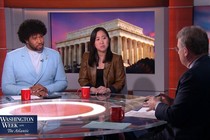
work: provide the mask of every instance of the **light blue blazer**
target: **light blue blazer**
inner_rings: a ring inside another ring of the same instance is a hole
[[[37,74],[29,56],[26,46],[23,47],[15,50],[11,52],[7,53],[6,58],[4,64],[2,78],[2,90],[3,94],[8,95],[8,94],[13,95],[19,95],[21,90],[21,89],[30,87],[38,83],[44,86],[48,89],[49,93],[57,92],[65,90],[67,86],[67,80],[62,61],[61,60],[60,54],[56,51],[52,49],[45,47],[44,48],[42,56],[42,64],[41,69],[39,75]]]

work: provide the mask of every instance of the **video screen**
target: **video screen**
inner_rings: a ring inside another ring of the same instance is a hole
[[[89,51],[89,45],[90,39],[90,35],[93,29],[100,26],[105,28],[108,32],[111,39],[111,48],[112,52],[122,55],[124,65],[126,69],[126,73],[132,73],[155,74],[155,12],[151,11],[117,12],[99,12],[96,11],[92,12],[50,12],[50,22],[52,37],[52,47],[57,50],[58,50],[62,57],[66,73],[78,73],[80,67],[82,55],[84,52]]]

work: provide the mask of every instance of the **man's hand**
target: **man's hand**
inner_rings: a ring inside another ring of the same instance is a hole
[[[31,87],[30,86],[31,92],[31,94],[34,95],[41,97],[46,96],[48,95],[48,91],[47,88],[46,88],[40,84],[37,84],[35,85]]]
[[[161,93],[160,95],[162,100],[160,101],[166,104],[171,105],[173,104],[173,99],[168,96],[167,94]]]
[[[147,99],[146,103],[149,108],[147,111],[154,110],[155,110],[156,105],[160,102],[161,102],[162,98],[161,100],[161,96],[148,96]]]
[[[155,110],[155,108],[157,105],[157,104],[161,102],[166,104],[170,106],[171,105],[173,104],[173,99],[168,96],[167,94],[161,93],[155,96],[150,96],[146,97],[145,105],[146,105],[149,107],[148,111],[153,110]]]

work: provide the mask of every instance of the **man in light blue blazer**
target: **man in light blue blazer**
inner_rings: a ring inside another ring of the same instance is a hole
[[[57,51],[50,48],[44,47],[44,35],[46,34],[47,30],[45,26],[41,21],[33,19],[29,19],[24,21],[20,26],[18,32],[18,36],[20,41],[26,45],[22,47],[8,53],[5,60],[3,69],[2,82],[2,88],[3,94],[8,95],[20,95],[21,89],[26,88],[30,88],[32,95],[41,96],[46,96],[54,92],[59,92],[65,90],[67,86],[67,80],[62,61],[60,55]]]

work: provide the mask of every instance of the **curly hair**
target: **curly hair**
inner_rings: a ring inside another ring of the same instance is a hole
[[[31,35],[40,34],[42,34],[44,36],[47,32],[47,30],[45,24],[41,21],[36,19],[28,19],[24,21],[20,26],[17,33],[20,41],[23,43],[26,43],[26,39],[27,41]]]

